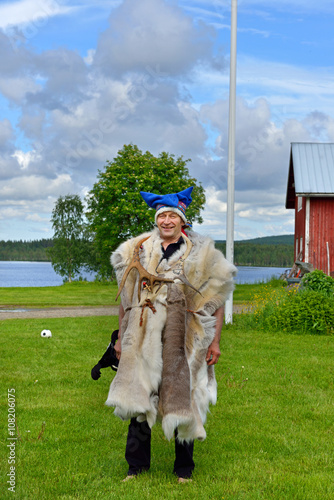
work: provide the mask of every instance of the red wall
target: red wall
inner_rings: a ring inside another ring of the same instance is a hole
[[[308,262],[312,263],[315,268],[323,270],[327,274],[334,272],[334,197],[330,198],[318,198],[310,197],[310,206],[309,253]],[[300,251],[300,242],[302,237],[302,260],[305,261],[305,231],[306,209],[306,198],[302,197],[302,209],[298,212],[298,200],[296,196],[295,205],[295,261]],[[330,260],[328,269],[327,247],[326,242],[328,242]]]
[[[327,274],[334,271],[334,198],[310,198],[310,233],[309,256],[309,261],[318,269],[322,269]],[[328,242],[329,248],[330,263],[329,264],[330,270],[328,267],[327,247],[325,242]]]

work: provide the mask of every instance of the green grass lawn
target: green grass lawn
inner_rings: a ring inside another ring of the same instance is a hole
[[[127,472],[127,465],[124,458],[127,424],[113,416],[112,410],[104,405],[113,373],[109,368],[102,370],[101,378],[94,382],[90,377],[90,370],[102,355],[117,324],[117,317],[91,317],[83,318],[3,321],[0,325],[1,374],[1,441],[2,445],[1,464],[2,477],[0,497],[26,499],[165,499],[278,499],[322,500],[334,498],[333,424],[334,420],[334,338],[325,336],[274,334],[246,330],[237,324],[224,328],[221,343],[222,355],[216,370],[219,389],[217,405],[211,409],[206,426],[208,437],[203,443],[195,442],[195,467],[193,483],[178,485],[172,471],[174,456],[173,443],[165,440],[158,423],[153,429],[152,444],[152,464],[149,472],[128,483],[121,483]],[[10,387],[15,389],[17,426],[20,438],[16,446],[16,493],[7,492],[6,475],[9,471],[7,442],[7,391]],[[50,339],[40,338],[42,328],[49,328],[54,336]]]
[[[117,294],[117,283],[105,284],[97,282],[86,282],[84,281],[52,287],[4,287],[0,288],[0,305],[10,307],[20,306],[36,308],[51,307],[88,306],[93,306],[116,305],[115,298]]]
[[[5,307],[15,307],[15,306],[36,308],[51,307],[88,306],[116,305],[115,298],[117,294],[117,286],[115,282],[111,284],[105,284],[97,282],[86,282],[75,282],[55,287],[4,287],[0,288],[0,306]],[[234,294],[234,302],[238,304],[252,301],[254,295],[266,285],[262,284],[255,284],[253,285],[237,285]]]

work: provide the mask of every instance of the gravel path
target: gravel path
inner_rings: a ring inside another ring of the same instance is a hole
[[[4,308],[0,308],[0,320],[11,319],[26,319],[49,318],[83,317],[92,316],[103,316],[118,315],[119,306],[109,306],[89,307],[82,306],[78,307],[57,307],[53,308],[33,309],[24,308],[22,307],[14,309],[10,308],[6,309]]]
[[[22,307],[15,308],[10,308],[0,307],[0,320],[13,319],[27,319],[50,318],[82,317],[93,316],[117,316],[118,314],[119,306],[104,306],[92,307],[80,306],[78,307],[62,307],[35,309],[30,309]],[[246,305],[238,305],[233,306],[233,312],[237,313],[245,312],[250,307]]]

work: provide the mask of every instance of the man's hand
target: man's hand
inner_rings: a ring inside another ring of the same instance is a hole
[[[210,345],[207,352],[206,361],[209,366],[217,364],[220,356],[221,354],[220,350],[219,343],[214,339],[212,343]]]
[[[224,318],[224,307],[219,307],[214,314],[216,320],[215,335],[213,340],[209,347],[207,352],[206,361],[209,366],[212,365],[217,364],[221,353],[219,344],[220,344],[221,331],[222,329]]]

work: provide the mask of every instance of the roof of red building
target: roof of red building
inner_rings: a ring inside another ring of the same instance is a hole
[[[295,208],[295,196],[313,196],[334,197],[334,143],[292,143],[291,147],[289,169],[286,199],[286,208]]]

